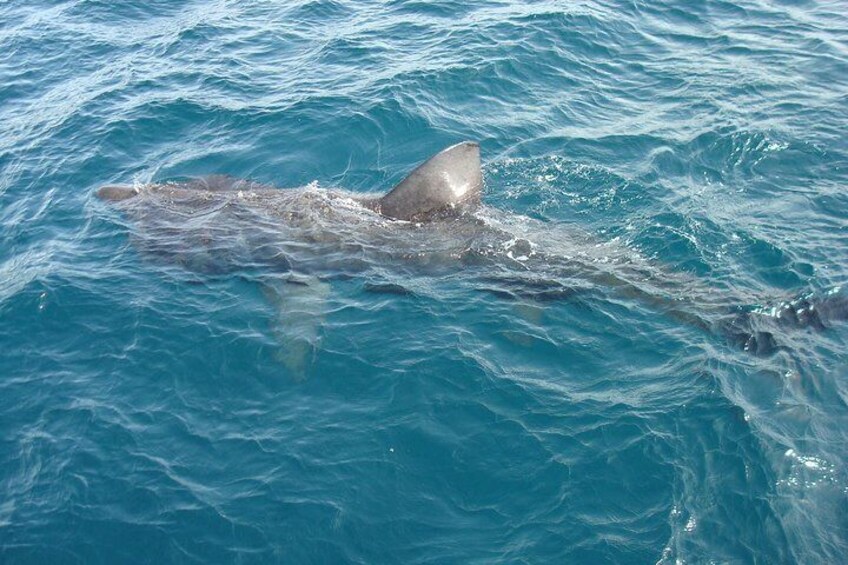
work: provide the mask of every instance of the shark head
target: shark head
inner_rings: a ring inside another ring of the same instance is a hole
[[[464,141],[442,150],[417,167],[400,183],[381,198],[361,200],[363,204],[389,218],[410,221],[425,221],[451,215],[473,208],[479,204],[483,182],[482,176],[479,143]],[[197,189],[216,192],[228,189],[244,189],[265,188],[257,184],[221,176],[214,176],[185,183],[171,185],[172,193],[181,189]],[[123,185],[108,185],[100,188],[95,194],[103,201],[120,202],[134,198],[141,193],[138,187]]]
[[[384,216],[395,219],[411,221],[419,221],[475,206],[479,204],[483,181],[482,178],[479,143],[465,141],[444,149],[420,165],[399,184],[388,193],[378,200],[373,202],[373,207]]]
[[[105,201],[118,202],[132,198],[138,195],[139,191],[136,187],[123,185],[107,185],[98,189],[96,193],[97,197]]]

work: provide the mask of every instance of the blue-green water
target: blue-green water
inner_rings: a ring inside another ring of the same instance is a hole
[[[380,264],[366,265],[360,280],[331,280],[313,358],[302,373],[290,370],[279,337],[288,322],[258,285],[236,274],[210,277],[144,256],[134,244],[134,225],[92,196],[98,186],[222,173],[283,187],[316,185],[381,194],[434,151],[465,138],[482,142],[486,207],[568,249],[565,233],[586,233],[596,261],[628,254],[685,281],[679,299],[706,288],[723,307],[764,308],[811,291],[820,295],[848,282],[848,18],[840,1],[486,2],[318,1],[306,2],[32,0],[0,3],[0,561],[4,563],[226,562],[837,563],[848,556],[848,324],[775,332],[780,350],[761,358],[626,296],[597,292],[591,301],[515,299],[475,291],[470,272],[394,271],[391,283],[412,292],[366,292],[384,273]]]

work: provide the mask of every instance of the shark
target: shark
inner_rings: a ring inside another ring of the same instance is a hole
[[[462,273],[476,280],[476,287],[500,299],[536,304],[554,300],[579,300],[591,294],[637,301],[646,307],[712,335],[720,335],[733,346],[759,356],[769,356],[782,349],[777,334],[789,328],[824,330],[834,321],[848,319],[848,297],[839,287],[822,295],[806,294],[766,307],[729,307],[726,297],[716,296],[714,289],[687,276],[665,270],[625,247],[599,244],[591,235],[569,226],[555,225],[487,206],[482,201],[484,182],[479,143],[465,140],[440,151],[416,167],[399,184],[383,195],[322,188],[316,184],[285,190],[254,181],[218,175],[172,181],[130,185],[103,185],[95,196],[119,209],[130,220],[133,243],[145,254],[203,275],[253,274],[276,307],[283,362],[294,372],[304,373],[319,348],[325,305],[335,279],[364,278],[366,291],[409,294],[402,281],[411,277]]]

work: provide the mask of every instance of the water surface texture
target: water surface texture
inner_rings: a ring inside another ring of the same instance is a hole
[[[486,563],[838,563],[848,549],[848,324],[776,324],[775,309],[793,298],[839,296],[848,279],[848,14],[842,1],[330,1],[0,0],[0,561],[7,563],[227,562]],[[474,240],[474,223],[428,236],[426,226],[406,226],[399,255],[391,239],[334,232],[333,222],[315,224],[329,239],[351,244],[317,256],[319,282],[297,295],[297,285],[268,286],[286,270],[244,261],[245,246],[227,214],[184,215],[185,239],[178,253],[161,253],[134,219],[93,196],[102,184],[159,182],[220,173],[288,190],[339,187],[360,195],[385,193],[422,159],[465,138],[482,143],[485,205],[473,219],[499,237]],[[757,356],[715,330],[723,316],[748,316],[773,335],[775,346]],[[639,291],[619,292],[597,273],[629,279]],[[280,306],[293,296],[305,304],[302,318]],[[221,253],[197,256],[190,252],[210,240]]]

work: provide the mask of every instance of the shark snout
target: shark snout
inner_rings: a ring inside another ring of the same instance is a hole
[[[139,191],[135,187],[123,185],[104,185],[96,191],[96,196],[100,199],[106,201],[122,201],[138,195]]]

